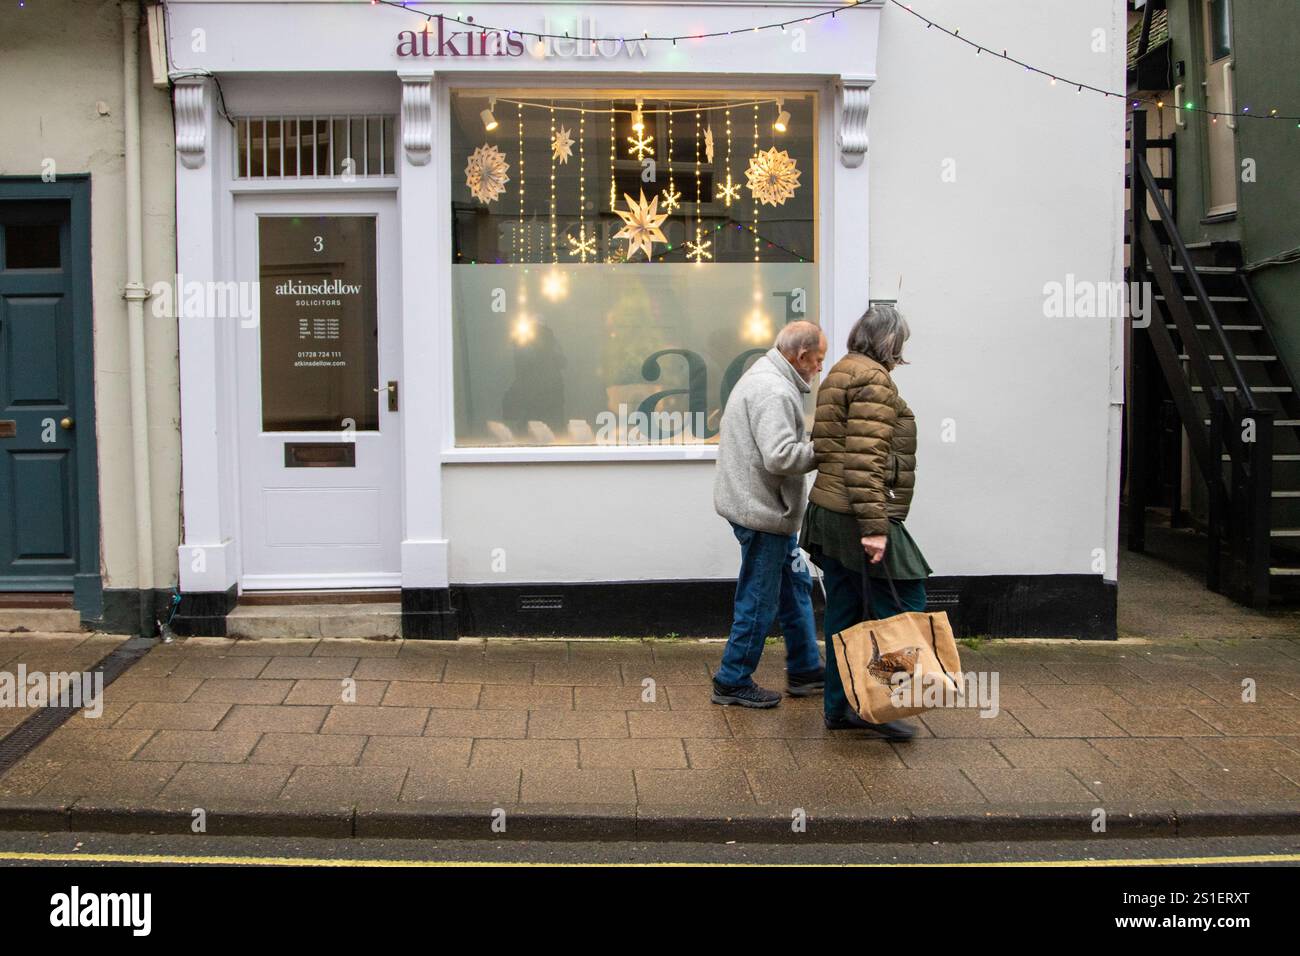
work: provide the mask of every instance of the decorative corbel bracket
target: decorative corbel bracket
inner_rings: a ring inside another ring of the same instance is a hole
[[[839,99],[837,140],[841,161],[848,169],[861,166],[868,148],[867,124],[870,98],[870,88],[875,78],[859,77],[842,77],[838,84]]]
[[[412,74],[401,73],[399,77],[402,83],[402,140],[408,163],[418,166],[429,164],[431,157],[433,133],[432,96],[433,77],[432,73]]]
[[[208,91],[212,81],[205,76],[187,76],[176,80],[173,93],[175,112],[175,148],[182,165],[188,169],[198,169],[204,164],[208,147],[209,99]]]

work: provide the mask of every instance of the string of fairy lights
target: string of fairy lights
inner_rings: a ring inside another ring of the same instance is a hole
[[[490,206],[513,191],[515,203],[508,200],[514,234],[510,247],[513,263],[546,262],[558,267],[562,251],[566,261],[624,263],[643,253],[646,262],[678,258],[696,263],[749,256],[743,246],[752,236],[752,261],[763,263],[765,249],[782,261],[809,262],[813,237],[779,239],[759,232],[760,206],[782,207],[801,189],[799,165],[807,159],[807,140],[796,140],[794,156],[776,140],[795,126],[811,126],[805,107],[796,124],[786,104],[809,100],[809,93],[789,92],[768,96],[699,101],[634,97],[634,108],[612,102],[565,99],[542,102],[510,98],[489,89],[468,95],[487,99],[487,108],[477,113],[488,139],[468,154],[464,185],[481,206]],[[588,233],[587,116],[605,113],[609,131],[609,212],[624,225],[614,236],[603,230],[604,213],[598,211]],[[739,107],[752,113],[752,153],[742,163],[743,181],[735,179],[734,152],[737,131],[732,114]],[[490,142],[501,125],[496,113],[513,105],[515,113],[515,157],[508,156]],[[539,160],[547,162],[548,188],[529,191],[526,185]],[[679,171],[695,178],[693,197],[686,201],[676,179]],[[567,111],[577,112],[578,142],[558,116]],[[783,217],[773,212],[773,224],[810,221],[805,210]],[[735,226],[739,234],[723,248],[718,245],[722,229]],[[674,216],[686,235],[675,242],[666,223]],[[578,199],[577,210],[561,211],[560,194]],[[683,135],[692,140],[684,165],[679,149]],[[576,179],[565,169],[577,148]],[[770,123],[773,140],[763,149],[762,132]],[[546,158],[528,152],[541,149],[543,136],[550,148]],[[747,207],[748,222],[742,224],[735,211]],[[677,118],[689,113],[693,132]],[[528,120],[530,114],[542,121],[533,126]],[[764,104],[774,112],[764,120]],[[750,192],[742,201],[742,186]]]
[[[1026,72],[1046,79],[1051,86],[1074,87],[1077,94],[1090,92],[1122,102],[1131,101],[1135,109],[1144,102],[1163,110],[1168,105],[1161,96],[1153,94],[1132,95],[1126,92],[1111,90],[1036,66],[1010,54],[1009,49],[977,42],[962,34],[960,27],[950,27],[929,18],[903,0],[882,0],[923,22],[927,30],[935,30],[970,47],[976,56],[988,55],[1020,67]],[[785,33],[791,28],[828,19],[833,20],[840,14],[877,6],[881,0],[845,0],[844,4],[799,17],[733,28],[680,34],[658,35],[644,30],[640,38],[631,38],[639,42],[672,45],[764,33],[775,30]],[[371,4],[393,7],[420,16],[428,29],[436,15],[444,21],[483,31],[495,31],[541,42],[561,40],[594,43],[606,38],[584,36],[572,31],[557,33],[512,29],[475,22],[475,18],[445,13],[430,14],[415,8],[416,4],[402,0],[370,0]],[[1300,129],[1300,114],[1286,113],[1276,107],[1257,109],[1252,103],[1230,111],[1213,110],[1190,99],[1174,105],[1177,109],[1206,115],[1213,121],[1224,117],[1295,122]]]

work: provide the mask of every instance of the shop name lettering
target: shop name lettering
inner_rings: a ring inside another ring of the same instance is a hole
[[[406,30],[398,33],[396,51],[397,57],[444,57],[467,58],[496,57],[519,58],[527,52],[537,58],[561,57],[568,58],[613,58],[625,52],[628,57],[648,55],[648,43],[644,39],[630,40],[617,36],[602,36],[598,34],[594,17],[578,17],[576,28],[554,27],[548,17],[539,33],[542,38],[530,45],[525,42],[528,33],[516,30],[474,29],[452,29],[460,23],[447,24],[442,15],[435,15],[435,26],[425,30]],[[559,36],[567,32],[575,32],[575,36]],[[472,25],[473,16],[465,19]]]
[[[353,295],[360,294],[362,288],[360,284],[348,284],[339,279],[335,279],[316,283],[295,282],[291,280],[279,284],[274,287],[274,293],[278,296],[319,295]]]
[[[668,356],[680,356],[686,366],[687,387],[662,390],[647,397],[630,416],[623,405],[617,418],[610,412],[601,412],[597,419],[603,442],[610,433],[635,433],[654,441],[669,440],[688,433],[698,438],[708,438],[717,434],[719,430],[706,425],[708,410],[708,375],[706,362],[700,355],[685,349],[665,349],[653,353],[642,363],[641,376],[647,382],[659,381],[662,373],[661,360]],[[720,408],[724,410],[731,392],[754,358],[765,353],[765,349],[758,348],[745,351],[736,357],[724,372],[720,387]],[[684,396],[687,406],[687,413],[657,411],[659,403],[675,396]]]

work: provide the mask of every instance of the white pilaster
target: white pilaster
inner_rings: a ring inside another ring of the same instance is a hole
[[[439,164],[431,163],[436,118],[432,72],[398,74],[402,82],[401,136],[405,161],[400,166],[399,214],[401,222],[402,294],[402,396],[403,468],[402,482],[404,524],[402,547],[402,587],[407,588],[444,588],[448,586],[447,542],[443,534],[442,507],[441,451],[444,441],[444,402],[449,400],[452,384],[443,372],[451,366],[445,359],[450,337],[444,345],[437,297],[446,294],[429,276],[447,276],[450,270],[442,191],[438,180]]]
[[[833,315],[834,340],[831,345],[830,356],[836,359],[843,355],[847,333],[866,308],[870,297],[869,270],[869,173],[864,161],[868,145],[867,126],[870,87],[875,78],[862,76],[842,76],[836,81],[835,126],[835,143],[839,161],[831,162],[829,171],[833,181],[833,208],[829,211],[833,224],[833,248],[835,252]]]
[[[177,164],[176,171],[177,286],[171,292],[178,316],[184,538],[178,553],[181,590],[188,592],[225,591],[236,582],[237,564],[228,532],[229,516],[223,514],[223,476],[230,463],[222,460],[219,441],[228,428],[223,421],[219,321],[211,317],[185,315],[182,307],[185,291],[181,284],[212,282],[220,278],[219,255],[221,244],[218,164],[210,161],[217,119],[212,79],[193,75],[175,80]]]

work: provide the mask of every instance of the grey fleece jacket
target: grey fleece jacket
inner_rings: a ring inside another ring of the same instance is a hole
[[[757,531],[793,535],[800,527],[806,502],[805,475],[816,468],[813,444],[806,435],[802,397],[812,388],[774,347],[752,365],[731,391],[721,422],[713,501],[718,514],[736,524]]]

